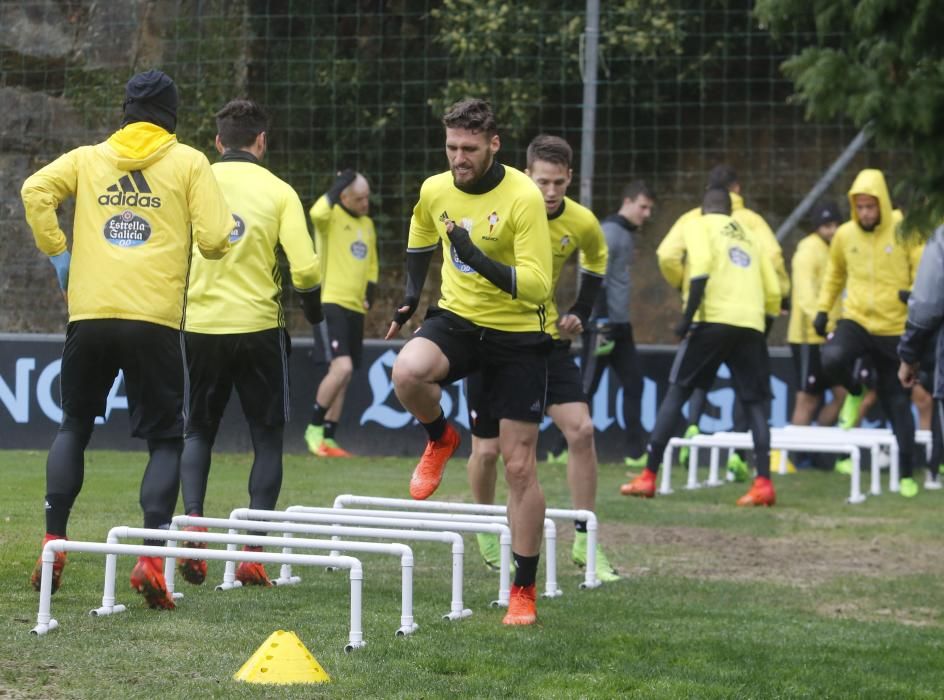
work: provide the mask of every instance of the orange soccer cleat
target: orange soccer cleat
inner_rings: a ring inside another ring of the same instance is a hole
[[[774,506],[776,498],[774,488],[771,480],[767,477],[757,476],[748,492],[737,500],[737,506]]]
[[[204,582],[207,574],[207,563],[204,559],[177,559],[176,563],[177,569],[181,576],[189,583],[195,585],[199,585]],[[188,526],[182,529],[186,532],[207,532],[207,528],[200,526]],[[185,542],[184,546],[198,549],[207,547],[206,543],[202,542]]]
[[[238,565],[235,576],[237,580],[241,582],[243,586],[248,586],[252,585],[268,587],[273,585],[270,580],[263,564],[256,562],[242,562]],[[245,545],[242,551],[253,552],[262,552],[262,546],[255,546]]]
[[[411,478],[409,489],[412,498],[418,500],[425,500],[434,493],[441,482],[446,464],[459,445],[461,440],[458,432],[453,428],[451,424],[447,424],[442,436],[436,441],[428,441],[426,448]]]
[[[529,586],[522,586],[512,585],[507,613],[504,617],[502,622],[506,625],[530,625],[536,623],[537,619],[536,600],[536,587],[534,583]]]
[[[167,592],[165,579],[163,573],[163,559],[159,557],[140,556],[132,571],[130,579],[131,587],[143,596],[150,608],[172,610],[176,607],[172,598]]]
[[[67,553],[63,551],[55,553],[55,558],[53,563],[51,593],[55,593],[59,588],[61,584],[62,574],[67,558]],[[32,586],[36,591],[40,591],[42,574],[42,555],[40,554],[30,578],[30,582]],[[59,539],[67,539],[64,537],[47,533],[44,537],[41,547],[41,551],[49,541]]]
[[[348,458],[354,456],[349,452],[342,448],[332,438],[325,438],[316,448],[315,455],[319,457],[336,458]]]
[[[620,487],[620,493],[624,495],[648,498],[654,497],[656,490],[656,473],[645,469],[631,481],[625,484]]]

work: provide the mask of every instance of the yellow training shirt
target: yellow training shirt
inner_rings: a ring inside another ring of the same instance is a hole
[[[372,219],[368,216],[354,216],[339,203],[332,205],[325,194],[315,202],[310,211],[310,216],[315,229],[316,249],[321,260],[323,275],[322,302],[335,304],[361,314],[365,313],[366,290],[368,282],[376,283],[378,279],[378,261],[376,245],[376,233]]]
[[[597,219],[591,211],[568,197],[564,197],[561,211],[556,215],[548,218],[551,244],[552,260],[551,293],[546,304],[546,319],[547,331],[556,339],[561,338],[557,326],[559,314],[555,298],[555,293],[564,263],[576,250],[580,250],[579,269],[603,278],[606,272],[608,252],[605,236]]]
[[[870,334],[882,336],[897,336],[903,334],[908,306],[900,300],[898,292],[912,288],[923,248],[922,244],[900,240],[896,231],[902,218],[901,212],[893,209],[884,176],[880,170],[866,169],[860,172],[849,191],[852,219],[839,227],[830,246],[830,256],[817,304],[817,310],[829,311],[845,287],[846,294],[843,304],[842,318],[852,320],[865,328]],[[870,233],[861,228],[856,216],[854,198],[855,194],[867,194],[878,198],[881,222]]]
[[[39,249],[48,256],[65,252],[68,241],[57,220],[56,209],[67,197],[76,196],[68,293],[69,321],[100,318],[114,318],[144,321],[181,329],[187,280],[194,243],[202,257],[219,258],[228,250],[233,218],[204,154],[177,142],[175,135],[147,122],[135,122],[114,133],[105,143],[73,149],[25,180],[21,192],[27,219]]]
[[[829,257],[829,244],[816,232],[808,235],[799,242],[793,257],[791,266],[793,276],[791,298],[791,311],[787,336],[788,343],[803,344],[821,344],[826,340],[815,332],[812,323],[816,313],[818,295],[825,273]],[[841,300],[837,299],[829,315],[828,331],[832,331],[841,311]]]
[[[442,287],[439,306],[483,327],[512,332],[545,331],[545,305],[551,292],[551,243],[545,206],[539,189],[523,172],[504,165],[504,176],[494,188],[482,194],[469,194],[457,188],[449,171],[428,178],[422,185],[419,200],[414,209],[409,232],[408,251],[430,250],[441,244],[443,252]],[[468,231],[474,244],[493,260],[513,267],[516,294],[510,296],[460,261],[453,250],[445,230],[445,219],[451,219]]]
[[[318,287],[321,277],[320,263],[315,253],[301,202],[292,187],[246,156],[239,153],[234,156],[224,155],[224,161],[213,164],[212,169],[232,210],[236,225],[230,234],[231,251],[221,260],[204,260],[195,255],[189,285],[186,330],[206,334],[247,333],[282,327],[285,323],[281,301],[282,287],[276,248],[281,245],[289,262],[293,287],[302,292]]]
[[[657,248],[657,259],[660,270],[667,282],[682,294],[682,306],[687,300],[689,279],[687,258],[683,237],[683,232],[689,223],[702,215],[700,207],[688,211],[678,219]],[[737,193],[729,192],[732,205],[732,217],[748,230],[752,231],[767,251],[767,255],[773,265],[777,278],[781,296],[787,296],[790,291],[790,281],[785,266],[782,249],[773,232],[760,215],[744,206],[743,198]]]
[[[765,326],[765,315],[776,315],[780,308],[779,285],[771,262],[763,246],[752,232],[748,231],[732,217],[721,214],[709,214],[690,220],[682,233],[688,254],[691,279],[708,276],[704,298],[694,317],[695,322],[720,323],[763,331]]]

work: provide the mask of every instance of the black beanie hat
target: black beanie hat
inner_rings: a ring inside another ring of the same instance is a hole
[[[157,125],[172,133],[176,130],[178,99],[177,89],[173,80],[162,71],[152,70],[134,75],[127,83],[125,92],[126,98],[123,105],[124,115],[123,125],[139,121],[149,122]]]
[[[813,225],[817,228],[820,226],[831,223],[842,223],[843,219],[842,215],[838,207],[834,202],[828,201],[824,201],[817,204],[812,211],[811,218]]]

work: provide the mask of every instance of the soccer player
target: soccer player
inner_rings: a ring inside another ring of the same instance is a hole
[[[567,473],[573,508],[594,511],[597,480],[597,460],[594,442],[594,431],[586,395],[583,391],[580,372],[570,351],[570,340],[560,336],[578,334],[586,325],[607,267],[607,247],[603,232],[593,213],[565,195],[572,178],[572,149],[563,138],[540,134],[528,146],[526,172],[541,190],[549,224],[552,256],[551,292],[546,301],[546,327],[554,339],[553,349],[548,360],[547,412],[566,438],[568,448]],[[469,483],[476,503],[494,503],[499,449],[499,421],[492,417],[490,407],[483,394],[481,373],[474,373],[467,378],[467,391],[472,437],[472,451],[467,464]],[[564,262],[578,249],[580,253],[580,285],[577,299],[569,311],[559,318],[554,294]],[[499,544],[497,535],[485,533],[477,535],[480,551],[487,565],[497,570],[499,563]],[[587,538],[587,521],[575,521],[576,532],[572,552],[574,561],[580,566],[586,566]],[[619,580],[598,543],[596,553],[596,575],[602,582]]]
[[[821,350],[823,369],[830,384],[843,384],[849,393],[842,411],[857,414],[865,390],[851,370],[856,359],[865,356],[875,367],[877,400],[891,421],[899,448],[900,494],[908,498],[916,496],[919,488],[912,476],[913,471],[915,427],[909,399],[910,392],[902,388],[897,377],[898,364],[897,345],[904,330],[907,313],[906,299],[913,283],[923,247],[917,242],[903,240],[895,234],[902,214],[893,209],[883,172],[867,168],[858,174],[848,194],[852,214],[851,220],[840,226],[830,246],[830,258],[819,297],[813,325],[819,335],[826,337],[829,312],[842,291],[846,290],[841,318]]]
[[[673,364],[668,392],[659,409],[648,447],[648,464],[641,474],[620,489],[624,495],[654,497],[656,475],[680,409],[696,387],[708,390],[721,364],[725,363],[730,367],[735,394],[744,405],[753,438],[757,475],[750,490],[736,502],[741,506],[774,505],[775,497],[769,469],[770,436],[764,403],[769,399],[770,370],[764,331],[781,308],[780,287],[763,243],[731,216],[731,198],[724,188],[711,188],[706,193],[702,204],[703,217],[689,221],[684,230],[684,241],[689,259],[690,287],[683,318],[675,330],[682,339]]]
[[[306,319],[313,324],[321,320],[320,284],[321,267],[308,232],[304,209],[294,189],[261,165],[267,149],[268,122],[265,112],[251,100],[232,100],[217,113],[216,149],[223,155],[211,168],[234,214],[236,225],[229,238],[233,248],[223,261],[206,262],[195,256],[189,282],[185,337],[190,381],[190,401],[181,466],[181,482],[185,513],[203,516],[213,444],[230,395],[235,386],[248,426],[255,456],[249,478],[250,508],[269,510],[275,508],[282,481],[283,432],[289,409],[288,339],[281,300],[282,288],[276,249],[280,246],[288,259],[294,289],[300,295]],[[271,585],[262,563],[240,562],[235,577],[244,584]],[[205,560],[178,559],[180,574],[191,583],[202,584],[207,571]]]
[[[932,428],[933,437],[932,450],[924,487],[928,490],[938,490],[942,488],[939,473],[942,454],[942,435],[944,431],[944,335],[940,330],[944,320],[944,287],[939,283],[944,272],[944,225],[933,233],[924,249],[908,304],[908,313],[905,330],[897,347],[900,363],[898,375],[903,387],[914,387],[921,376],[926,374],[924,381],[934,397]]]
[[[718,188],[727,190],[731,198],[732,216],[742,227],[754,233],[764,248],[775,269],[782,299],[781,309],[789,307],[790,281],[785,266],[781,247],[774,233],[761,215],[745,207],[740,180],[735,170],[730,165],[718,164],[709,173],[706,189]],[[657,249],[658,264],[665,279],[681,293],[683,310],[685,308],[688,291],[688,262],[683,235],[688,219],[700,217],[700,208],[694,208],[681,216],[672,227]],[[698,425],[707,397],[707,389],[696,388],[689,403],[688,424],[683,436],[690,437],[699,433]],[[727,466],[730,475],[737,481],[745,481],[748,475],[748,466],[740,451],[732,451]],[[735,430],[747,430],[743,408],[735,405]],[[680,450],[680,459],[683,464],[687,461],[687,447]]]
[[[611,366],[623,389],[623,414],[625,425],[627,454],[624,459],[625,465],[640,467],[646,463],[645,448],[646,436],[641,423],[641,405],[643,381],[629,316],[630,296],[630,270],[633,260],[633,237],[652,215],[654,203],[654,195],[644,182],[636,180],[624,187],[621,209],[601,222],[608,250],[608,262],[602,290],[596,301],[589,327],[584,329],[582,359],[584,386],[588,397],[594,397],[606,367]],[[593,340],[602,331],[607,341],[601,345]]]
[[[410,495],[416,499],[427,499],[438,488],[447,462],[460,443],[459,433],[446,421],[440,406],[441,388],[480,369],[485,400],[500,425],[499,446],[509,487],[508,513],[516,571],[504,624],[533,624],[537,619],[535,582],[545,509],[544,496],[537,479],[536,454],[538,427],[545,414],[547,359],[552,340],[545,330],[552,266],[547,217],[540,190],[525,174],[496,160],[501,145],[492,108],[481,99],[465,99],[453,105],[443,117],[448,170],[425,180],[412,216],[408,241],[406,294],[385,337],[390,340],[415,311],[434,250],[441,244],[443,254],[441,308],[429,310],[424,323],[400,351],[391,376],[398,399],[423,425],[429,440],[410,482]]]
[[[815,417],[819,425],[828,426],[835,424],[846,391],[840,386],[832,386],[833,398],[817,412],[828,385],[823,374],[820,356],[820,351],[823,340],[814,330],[812,322],[816,314],[816,305],[829,257],[829,245],[842,219],[839,209],[834,202],[821,202],[814,211],[812,219],[817,229],[799,242],[792,260],[792,283],[791,312],[787,337],[798,379],[798,387],[791,424],[801,426],[810,425]],[[829,314],[833,328],[841,310],[841,304],[838,298]]]
[[[51,257],[62,291],[68,293],[69,319],[60,374],[63,419],[47,458],[45,507],[46,541],[66,537],[68,519],[84,479],[84,455],[97,416],[104,415],[106,398],[119,371],[123,373],[133,436],[146,439],[150,457],[141,483],[140,500],[146,528],[168,528],[177,502],[183,433],[185,374],[182,330],[187,279],[195,242],[197,255],[216,260],[227,252],[234,221],[205,155],[176,141],[175,131],[178,97],[175,83],[161,71],[150,71],[133,76],[126,85],[122,127],[102,143],[72,150],[30,176],[23,185],[22,196],[27,219],[40,250]],[[175,606],[166,589],[160,557],[140,557],[132,571],[131,584],[151,607],[171,609]],[[69,197],[76,197],[71,254],[56,215],[57,207]],[[53,571],[53,591],[60,586],[66,553],[57,553]],[[38,560],[30,581],[38,591],[41,578],[41,564]],[[163,545],[164,540],[145,540],[146,545]]]
[[[349,457],[350,453],[339,446],[335,438],[337,426],[341,417],[345,396],[353,373],[361,364],[365,313],[373,304],[378,276],[378,262],[374,222],[368,215],[370,191],[369,183],[363,175],[350,170],[343,170],[337,177],[330,190],[316,201],[309,213],[315,229],[316,248],[323,265],[323,284],[322,295],[324,322],[314,327],[315,358],[328,364],[328,370],[317,389],[311,421],[304,432],[308,450],[318,457]]]

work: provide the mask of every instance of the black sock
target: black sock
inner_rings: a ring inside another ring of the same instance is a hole
[[[165,530],[169,530],[170,523],[165,522],[158,522],[165,519],[161,514],[145,513],[144,520],[144,527],[149,528]],[[143,544],[147,546],[166,546],[166,540],[162,539],[144,539]]]
[[[447,422],[443,413],[441,412],[438,418],[430,423],[421,423],[426,431],[431,441],[435,441],[442,437],[447,425]]]
[[[587,532],[587,521],[575,520],[575,526],[576,532],[580,532],[585,533]]]
[[[325,416],[327,408],[323,407],[316,402],[313,405],[311,424],[317,426],[323,425],[325,421]]]
[[[67,526],[72,504],[74,499],[70,497],[57,494],[47,494],[45,498],[45,509],[46,531],[47,533],[66,537],[67,531]]]
[[[530,586],[535,584],[540,554],[532,556],[524,556],[513,552],[513,558],[515,563],[516,569],[514,580],[514,586],[525,587]]]
[[[335,433],[337,426],[337,421],[324,420],[324,439],[334,439]]]

